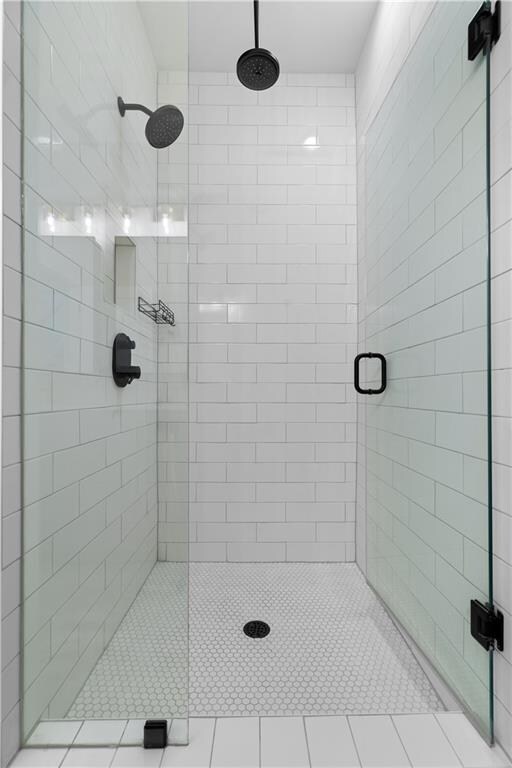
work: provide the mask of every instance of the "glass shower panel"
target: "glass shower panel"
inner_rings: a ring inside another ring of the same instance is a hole
[[[485,59],[481,56],[471,63],[467,59],[467,25],[481,4],[473,2],[437,3],[366,136],[367,303],[365,350],[386,356],[388,381],[385,392],[366,397],[367,495],[367,573],[369,581],[456,694],[483,732],[491,737],[492,657],[470,636],[470,600],[475,597],[486,603],[490,596],[489,555],[487,376],[487,273],[488,261],[486,203]],[[372,369],[366,376],[380,381],[380,373]]]
[[[24,2],[23,7],[23,481],[23,740],[29,744],[91,744],[141,743],[144,719],[173,719],[170,742],[187,742],[188,692],[188,624],[187,519],[188,389],[185,365],[180,368],[180,382],[170,387],[173,362],[186,363],[188,342],[187,181],[181,167],[188,154],[188,126],[171,148],[156,151],[145,138],[146,116],[138,112],[118,113],[117,97],[154,108],[159,74],[138,3]],[[183,57],[172,76],[185,84],[175,101],[186,115],[188,54],[187,3],[180,3],[180,23],[173,25],[170,41]],[[166,163],[166,180],[180,173],[180,197],[158,199],[160,163]],[[164,501],[180,519],[176,528],[168,527],[158,503]],[[175,324],[158,323],[169,315],[151,313],[160,300],[174,312]],[[133,368],[113,379],[113,345],[117,337],[120,366]],[[180,460],[178,483],[166,463],[170,453]],[[179,274],[169,271],[170,250],[179,264]],[[178,407],[170,400],[179,389]]]

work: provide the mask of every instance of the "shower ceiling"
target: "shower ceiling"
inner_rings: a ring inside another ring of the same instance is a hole
[[[266,47],[278,56],[283,72],[354,72],[376,8],[377,2],[345,2],[341,0],[262,0],[260,31]],[[229,71],[235,67],[241,51],[254,45],[252,25],[252,0],[189,0],[189,39],[190,69],[197,71]],[[183,59],[179,50],[169,43],[169,30],[186,23],[186,3],[176,0],[172,2],[140,2],[140,8],[159,69],[175,69]]]

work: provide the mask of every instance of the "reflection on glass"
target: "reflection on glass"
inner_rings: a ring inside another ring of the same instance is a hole
[[[366,399],[367,490],[367,564],[369,580],[466,707],[483,732],[491,734],[489,655],[471,638],[469,620],[470,598],[486,601],[488,593],[487,422],[486,267],[485,61],[467,61],[467,24],[478,8],[477,2],[437,4],[369,130],[366,140],[366,198],[367,286],[366,349],[383,353],[388,361],[389,384],[384,394]]]
[[[23,425],[24,457],[23,496],[23,737],[29,743],[116,743],[124,732],[126,743],[140,743],[143,729],[127,726],[128,719],[175,718],[171,740],[186,742],[188,707],[188,469],[188,388],[187,377],[188,319],[187,222],[188,176],[180,169],[179,199],[156,198],[161,169],[188,155],[188,123],[171,152],[161,155],[148,144],[139,120],[123,121],[117,110],[117,98],[129,82],[134,97],[154,106],[157,83],[164,79],[157,69],[137,3],[24,3],[24,210]],[[141,368],[141,378],[119,388],[112,378],[112,344],[118,332],[135,341],[131,362]],[[158,325],[138,310],[138,297],[155,304],[160,298],[175,311],[176,326]],[[181,44],[185,57],[179,72],[180,94],[187,93],[186,44]],[[186,15],[171,33],[187,39]],[[122,270],[118,261],[119,247],[130,251]],[[91,731],[89,720],[116,721]],[[179,268],[179,281],[174,279],[173,263]],[[187,103],[179,105],[187,118]]]

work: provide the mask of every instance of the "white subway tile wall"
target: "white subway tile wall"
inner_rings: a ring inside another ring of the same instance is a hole
[[[190,551],[192,560],[262,561],[349,561],[355,558],[354,520],[355,500],[355,400],[351,383],[356,341],[356,235],[355,96],[353,75],[299,75],[288,84],[285,73],[271,92],[258,94],[244,89],[230,73],[208,73],[190,73],[190,422]],[[176,508],[187,465],[160,451],[160,471],[174,476],[165,496],[160,495],[160,558],[184,557],[174,523],[185,524]],[[159,199],[174,204],[180,197],[174,181],[178,173],[173,155],[159,155]],[[159,103],[178,98],[180,85],[166,73],[159,73]],[[180,256],[174,244],[166,251],[168,290],[186,289],[173,283],[173,271]],[[182,380],[184,368],[179,360],[168,373]],[[171,344],[163,354],[176,353]]]
[[[148,301],[157,299],[157,253],[155,237],[142,237],[145,212],[156,208],[157,174],[156,152],[146,143],[142,117],[131,114],[122,123],[115,104],[118,95],[153,105],[156,92],[156,67],[137,6],[132,4],[26,3],[24,7],[25,61],[25,292],[24,363],[25,367],[24,450],[26,465],[24,480],[24,731],[28,733],[40,718],[63,718],[141,587],[157,556],[157,327],[133,307],[122,308],[114,302],[114,237],[131,233],[136,244],[136,288]],[[18,6],[7,3],[6,78],[14,84],[5,104],[4,124],[9,123],[6,173],[13,176],[6,200],[6,253],[8,348],[3,364],[9,366],[6,469],[10,499],[4,499],[4,562],[9,598],[4,604],[7,645],[13,657],[2,661],[17,671],[19,516],[19,417],[18,386],[20,302],[19,223],[19,121],[19,57],[14,55],[12,41],[18,42]],[[134,362],[142,367],[142,379],[128,388],[118,389],[111,378],[111,353],[114,336],[122,330],[135,340]],[[4,715],[4,757],[15,749],[17,679],[7,673],[8,706]]]
[[[461,637],[462,608],[484,588],[485,553],[477,545],[486,546],[485,498],[478,496],[484,486],[478,472],[485,454],[484,392],[480,373],[485,347],[483,331],[485,300],[481,282],[482,248],[466,247],[484,234],[484,202],[480,199],[467,209],[467,217],[456,216],[474,195],[475,183],[483,184],[481,159],[477,174],[470,175],[484,138],[483,109],[466,97],[470,88],[456,89],[459,73],[469,74],[464,58],[438,57],[436,84],[450,76],[453,99],[437,124],[434,147],[425,142],[421,156],[424,169],[408,167],[409,178],[424,179],[409,196],[409,211],[419,225],[411,233],[420,247],[415,254],[412,239],[409,244],[408,270],[401,270],[398,252],[393,276],[387,279],[380,263],[378,272],[370,258],[376,247],[367,240],[370,223],[367,199],[370,180],[368,129],[384,103],[396,100],[390,97],[391,87],[431,13],[453,17],[459,10],[455,4],[384,3],[379,7],[357,70],[359,335],[360,352],[375,341],[374,332],[385,327],[385,312],[393,311],[388,323],[406,323],[412,311],[421,311],[424,321],[421,326],[412,319],[402,339],[424,351],[418,359],[403,360],[395,375],[401,378],[417,375],[407,393],[397,389],[394,410],[408,403],[413,421],[399,421],[410,432],[399,437],[389,433],[391,421],[379,423],[380,439],[375,445],[374,411],[362,401],[358,404],[357,562],[366,569],[366,519],[376,515],[375,490],[377,481],[381,503],[410,528],[395,522],[394,547],[405,568],[421,562],[424,571],[414,582],[424,606],[434,583],[445,592],[436,621],[446,635],[442,647],[454,662]],[[512,4],[504,2],[502,38],[492,53],[492,83],[493,283],[494,457],[495,601],[504,612],[507,627],[511,614],[512,555],[508,544],[512,527],[507,490],[510,467],[509,349],[511,248],[512,88]],[[495,728],[498,741],[512,754],[511,655],[506,651],[496,654]],[[439,518],[444,508],[453,527],[448,531],[441,518],[432,537],[421,523],[421,508],[433,510],[435,505]],[[465,658],[479,670],[485,684],[484,656],[472,641],[464,647]],[[366,453],[375,471],[374,449],[379,455],[379,479],[367,476]],[[434,364],[444,383],[440,388],[427,383]],[[436,458],[428,443],[434,443],[430,415],[436,415],[435,431]],[[377,314],[373,287],[377,285],[383,309]],[[429,202],[437,198],[434,221],[428,217]],[[413,491],[422,494],[407,507],[407,498]],[[432,340],[442,335],[450,338],[436,342],[435,358]],[[394,474],[393,488],[387,478],[392,463]],[[469,18],[473,4],[461,10]],[[431,570],[434,549],[436,577]],[[420,489],[418,469],[425,477]],[[380,338],[385,345],[391,338],[389,334]],[[408,534],[407,545],[397,534]],[[458,256],[462,236],[465,250]],[[421,444],[409,439],[420,434]],[[464,170],[457,175],[455,161]],[[393,177],[388,169],[387,189]],[[487,695],[482,684],[482,704]],[[425,94],[426,80],[418,93]],[[422,311],[437,303],[434,311]],[[432,622],[422,625],[425,633]]]

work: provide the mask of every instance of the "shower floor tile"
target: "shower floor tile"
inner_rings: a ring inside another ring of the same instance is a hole
[[[443,705],[384,608],[366,584],[358,568],[352,564],[259,564],[195,563],[190,565],[190,715],[203,717],[226,716],[270,716],[414,713],[443,711]],[[182,693],[186,685],[184,603],[186,570],[183,565],[158,562],[122,623],[67,715],[74,718],[103,718],[184,716],[185,702]],[[243,625],[254,619],[268,622],[271,632],[266,638],[253,639],[243,634]]]
[[[445,709],[393,623],[366,583],[359,569],[354,564],[197,564],[191,565],[190,655],[191,667],[190,690],[191,715],[333,715],[337,714],[427,712]],[[270,624],[270,634],[262,639],[251,639],[242,632],[244,623],[257,619]]]

